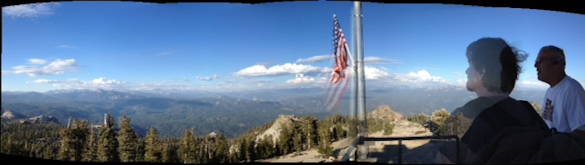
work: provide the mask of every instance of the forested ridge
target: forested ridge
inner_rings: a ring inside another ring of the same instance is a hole
[[[271,135],[263,137],[257,136],[272,126],[274,122],[267,123],[261,126],[249,130],[241,136],[233,138],[228,138],[221,134],[213,132],[208,135],[195,136],[194,129],[184,130],[182,137],[173,138],[167,137],[160,137],[158,130],[152,126],[144,137],[137,134],[131,124],[132,119],[126,116],[122,116],[116,120],[111,115],[107,115],[105,122],[100,125],[90,125],[87,119],[71,118],[68,125],[61,125],[47,122],[38,124],[24,124],[12,121],[2,121],[2,144],[1,154],[71,162],[141,162],[195,164],[252,162],[257,160],[270,158],[317,148],[322,157],[328,157],[333,155],[331,143],[357,134],[357,130],[348,128],[347,124],[348,120],[347,116],[334,115],[319,121],[315,116],[292,117],[294,122],[284,123],[276,139]],[[380,130],[383,126],[383,120],[378,122],[370,122],[372,128]]]

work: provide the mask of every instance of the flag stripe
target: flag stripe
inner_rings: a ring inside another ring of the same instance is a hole
[[[349,81],[346,68],[348,66],[347,62],[348,58],[348,51],[349,51],[346,47],[347,43],[344,35],[342,30],[336,17],[334,17],[334,42],[333,40],[334,50],[333,52],[335,64],[331,67],[333,68],[330,81],[327,84],[327,90],[324,102],[323,102],[326,109],[331,111],[332,110],[336,111],[339,107],[339,105],[347,88],[347,85]]]
[[[345,78],[336,86],[335,91],[337,91],[333,94],[332,94],[330,99],[328,103],[327,104],[327,110],[333,111],[337,111],[337,110],[339,106],[340,102],[342,102],[342,99],[349,83],[349,79],[347,78]],[[343,88],[340,88],[341,87]]]
[[[339,101],[337,101],[337,102],[333,110],[333,111],[337,112],[337,111],[339,108],[340,103],[341,103],[345,92],[342,92],[339,97]],[[346,91],[347,87],[349,83],[349,79],[346,78],[346,81],[343,88],[343,91]]]

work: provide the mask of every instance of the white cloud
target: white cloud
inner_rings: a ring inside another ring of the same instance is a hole
[[[202,81],[212,81],[221,77],[215,74],[211,77],[205,77],[197,76],[196,78]]]
[[[256,77],[277,76],[291,74],[303,74],[321,72],[325,72],[328,70],[326,69],[320,68],[308,65],[297,64],[285,63],[286,64],[273,66],[269,68],[265,68],[267,67],[263,65],[255,65],[241,70],[235,73],[234,75],[238,77]]]
[[[411,72],[407,74],[396,75],[396,77],[399,81],[406,82],[416,83],[425,82],[439,82],[444,83],[448,82],[444,79],[440,77],[435,76],[431,76],[429,72],[425,70],[421,70],[416,72]]]
[[[368,80],[376,80],[386,78],[390,75],[388,72],[380,70],[380,69],[373,67],[364,66],[365,79]]]
[[[39,79],[36,80],[32,82],[26,82],[29,83],[34,83],[45,84],[49,84],[58,82],[60,81],[55,80]]]
[[[203,77],[197,76],[196,78],[202,81],[212,81],[212,78],[208,77]]]
[[[463,79],[460,79],[456,80],[455,85],[460,86],[465,86],[467,83],[467,78]]]
[[[47,61],[42,59],[30,59],[28,60],[30,64],[37,65],[43,65],[47,63]]]
[[[116,80],[108,80],[106,81],[104,77],[100,77],[100,78],[92,80],[91,82],[94,84],[99,85],[110,85],[114,84],[115,85],[120,84],[122,83]]]
[[[133,88],[132,90],[146,90],[165,89],[174,89],[189,90],[193,88],[188,88],[188,86],[181,84],[172,84],[160,82],[158,83],[143,83]]]
[[[53,11],[55,7],[59,6],[59,4],[57,3],[40,3],[38,4],[32,4],[20,5],[4,7],[2,8],[2,12],[7,15],[14,17],[19,17],[24,18],[29,17],[29,18],[42,16],[51,15],[55,12]]]
[[[304,59],[299,59],[295,62],[300,63],[316,63],[324,61],[328,59],[332,59],[333,57],[333,55],[323,55],[319,56],[315,56]]]
[[[89,81],[82,81],[78,79],[58,80],[56,80],[38,79],[34,81],[28,82],[26,83],[47,84],[52,84],[54,87],[68,89],[98,89],[96,88],[105,89],[119,89],[124,88],[127,83],[112,79],[110,80],[106,80],[106,78],[102,77]]]
[[[63,60],[58,59],[52,62],[45,66],[40,67],[39,65],[47,64],[47,60],[37,59],[29,59],[29,63],[34,64],[34,66],[26,66],[24,65],[12,67],[12,71],[2,71],[3,74],[24,74],[28,75],[32,77],[36,77],[38,75],[63,75],[67,71],[76,71],[77,67],[75,59],[71,59]]]
[[[315,82],[315,79],[311,77],[308,77],[302,74],[296,74],[296,75],[295,79],[287,80],[286,83],[289,84],[296,84],[307,83],[311,83]]]
[[[525,80],[518,83],[517,81],[517,87],[522,88],[532,88],[545,89],[549,87],[550,85],[546,83],[539,81],[533,81]]]
[[[377,57],[365,57],[364,59],[364,63],[379,64],[384,63],[388,63],[393,65],[402,64],[402,62],[398,60],[388,59]]]

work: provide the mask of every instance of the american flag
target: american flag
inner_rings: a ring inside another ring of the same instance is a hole
[[[347,43],[344,36],[343,32],[336,17],[334,15],[334,42],[333,40],[334,47],[334,51],[333,55],[336,63],[332,66],[333,70],[332,75],[330,82],[327,82],[327,90],[325,98],[324,103],[325,108],[330,111],[337,111],[337,110],[349,83],[349,78],[347,78],[347,70],[345,69],[348,65],[348,54]]]

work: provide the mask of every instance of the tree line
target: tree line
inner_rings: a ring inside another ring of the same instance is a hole
[[[88,120],[72,118],[67,126],[52,123],[36,124],[2,123],[2,153],[6,154],[64,161],[91,162],[142,162],[198,164],[221,163],[249,162],[286,155],[316,148],[323,157],[333,156],[333,150],[332,143],[348,137],[357,135],[357,129],[349,124],[356,121],[344,116],[336,115],[318,121],[315,116],[306,116],[299,118],[294,118],[294,122],[284,123],[277,138],[270,135],[260,137],[259,135],[272,126],[274,122],[268,123],[250,130],[239,137],[230,140],[223,135],[214,133],[202,136],[194,136],[195,129],[185,130],[182,137],[175,138],[169,137],[159,138],[158,130],[151,126],[145,137],[140,137],[131,126],[131,118],[122,115],[118,120],[118,128],[114,127],[116,121],[111,115],[107,115],[104,123],[100,125],[90,125]],[[369,131],[377,131],[381,130],[390,131],[393,127],[389,122],[373,120],[368,123]]]

